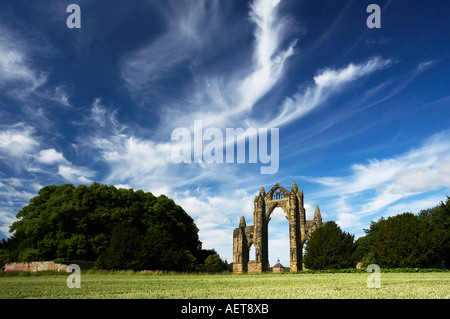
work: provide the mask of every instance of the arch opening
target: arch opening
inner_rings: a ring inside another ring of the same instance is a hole
[[[253,243],[251,244],[250,245],[248,249],[248,261],[256,261],[256,250],[253,244]]]
[[[268,257],[270,266],[272,267],[277,263],[278,259],[283,266],[288,267],[290,262],[290,258],[289,227],[289,222],[287,219],[287,215],[284,211],[281,206],[276,206],[273,210],[271,214],[270,222],[268,224]]]

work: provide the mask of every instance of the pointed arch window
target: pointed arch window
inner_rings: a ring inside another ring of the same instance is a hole
[[[272,200],[283,199],[284,199],[284,194],[281,189],[278,189],[274,191],[272,195]]]

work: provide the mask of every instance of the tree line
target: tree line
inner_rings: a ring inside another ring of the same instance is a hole
[[[364,229],[366,235],[355,240],[353,235],[342,231],[335,222],[328,222],[313,232],[305,247],[304,263],[307,268],[313,270],[350,268],[355,267],[356,262],[361,262],[364,268],[371,264],[377,264],[383,268],[442,268],[450,266],[450,197],[447,197],[446,202],[429,209],[422,210],[419,214],[405,213],[371,222],[370,229]]]
[[[221,259],[214,249],[204,250],[198,236],[198,229],[191,217],[171,199],[163,195],[156,197],[151,193],[130,189],[120,189],[110,186],[94,183],[90,186],[82,185],[76,187],[71,184],[44,186],[17,215],[18,220],[10,226],[11,238],[0,240],[0,265],[11,262],[45,261],[52,260],[56,262],[75,261],[92,261],[97,269],[111,269],[191,271],[197,269],[229,269],[231,265]],[[358,261],[364,266],[375,263],[384,268],[421,268],[450,267],[450,196],[446,202],[429,209],[423,210],[418,214],[405,213],[371,222],[370,229],[364,229],[366,235],[355,240],[353,235],[342,231],[336,223],[331,221],[312,232],[305,246],[304,264],[309,270],[353,268]]]
[[[101,269],[127,269],[138,270],[142,269],[184,271],[194,270],[210,256],[217,253],[213,250],[204,250],[198,236],[198,229],[193,220],[184,210],[171,199],[163,195],[156,197],[151,193],[132,189],[120,189],[110,186],[94,183],[90,186],[82,185],[75,187],[71,184],[44,186],[30,202],[17,213],[18,220],[10,226],[11,238],[0,241],[0,265],[10,262],[21,262],[53,260],[57,262],[72,261],[95,261],[95,267]]]

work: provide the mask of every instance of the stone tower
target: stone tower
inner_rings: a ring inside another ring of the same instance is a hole
[[[302,249],[309,233],[322,225],[322,220],[319,208],[316,206],[314,220],[310,221],[306,221],[305,211],[303,203],[303,191],[299,190],[294,180],[290,192],[277,183],[267,194],[263,187],[255,198],[254,203],[253,221],[254,225],[246,227],[245,218],[241,217],[239,227],[234,230],[233,239],[233,273],[261,273],[269,270],[268,241],[268,224],[273,210],[277,207],[281,207],[286,214],[289,222],[290,272],[302,271]],[[249,250],[253,244],[255,251],[255,260],[249,260]]]

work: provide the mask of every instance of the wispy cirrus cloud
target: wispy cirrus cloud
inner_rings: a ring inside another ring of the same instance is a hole
[[[18,98],[22,95],[26,95],[32,92],[39,87],[46,83],[47,79],[47,73],[35,69],[31,66],[31,62],[26,53],[27,51],[25,43],[16,40],[14,33],[0,26],[0,89],[5,90],[8,94]]]
[[[22,103],[27,102],[35,105],[45,105],[46,107],[50,104],[61,105],[66,107],[71,106],[69,94],[67,92],[66,84],[50,84],[52,77],[51,71],[46,69],[41,68],[41,54],[51,55],[55,53],[54,48],[50,48],[47,42],[47,39],[39,34],[34,34],[32,30],[30,35],[24,36],[17,31],[7,27],[0,25],[0,93]],[[38,37],[46,45],[40,46],[35,42]],[[30,110],[30,106],[23,106],[25,111]]]
[[[144,185],[143,181],[150,178],[156,183],[155,177],[159,176],[163,178],[162,172],[166,172],[166,167],[172,163],[170,157],[171,143],[157,143],[150,140],[146,140],[124,134],[120,134],[108,138],[94,139],[93,142],[101,152],[102,159],[108,164],[111,170],[107,180],[111,182],[118,182],[122,183],[131,181],[139,185]]]
[[[350,83],[353,82],[378,70],[384,69],[392,64],[391,60],[378,57],[374,57],[365,62],[359,64],[349,63],[346,67],[339,69],[326,68],[318,72],[314,79],[314,83],[308,86],[292,96],[285,98],[280,111],[277,116],[269,121],[266,125],[273,127],[281,126],[295,120],[309,112],[323,103],[329,98]]]
[[[278,8],[281,0],[257,0],[250,4],[251,10],[249,14],[256,27],[254,34],[255,40],[253,59],[253,69],[251,73],[243,79],[238,88],[242,100],[234,108],[234,112],[238,112],[251,110],[254,104],[273,88],[280,78],[283,72],[284,66],[287,59],[294,54],[294,46],[298,40],[293,40],[286,49],[282,49],[281,45],[289,33],[288,30],[291,25],[289,20],[278,16]]]
[[[273,89],[283,77],[286,63],[294,54],[298,39],[292,39],[286,44],[294,23],[286,16],[279,14],[280,0],[255,0],[249,4],[249,17],[254,27],[253,34],[254,39],[251,63],[245,69],[240,65],[231,65],[225,74],[193,74],[194,90],[190,90],[181,103],[177,101],[165,104],[160,113],[163,117],[161,123],[162,132],[181,126],[189,127],[195,119],[202,119],[204,126],[224,127],[228,125],[246,127],[281,127],[301,117],[322,104],[348,84],[391,65],[393,60],[375,57],[359,64],[351,63],[341,69],[327,67],[318,71],[311,84],[302,85],[302,89],[292,95],[280,96],[281,105],[274,105],[275,114],[268,112],[270,118],[254,118],[251,112],[256,103]],[[130,55],[122,66],[122,75],[126,81],[138,83],[137,78],[142,76],[146,79],[141,83],[149,83],[149,75],[154,73],[145,68],[151,68],[153,53],[139,53]],[[200,25],[194,20],[201,19],[203,11],[199,10],[200,14],[193,16],[188,11],[170,17],[178,22],[172,21],[171,26],[179,26],[188,21],[194,26]],[[157,63],[161,67],[165,65],[168,72],[173,71],[179,60],[170,58],[170,54],[159,53],[160,58],[167,59],[168,63]],[[181,53],[183,62],[195,60],[194,54],[185,48]],[[159,50],[165,47],[171,47],[153,43],[146,49]],[[176,116],[174,110],[179,110],[184,116]],[[179,45],[179,41],[172,41],[175,45]],[[136,68],[130,68],[131,64],[136,64]],[[191,32],[198,29],[190,27]],[[154,72],[159,75],[165,72]],[[126,76],[130,70],[130,77]]]
[[[248,116],[254,105],[278,83],[282,76],[286,62],[294,53],[295,39],[284,47],[286,41],[291,32],[292,21],[278,13],[280,0],[255,0],[249,4],[249,20],[252,24],[254,41],[250,50],[246,49],[248,64],[241,61],[235,64],[228,64],[227,70],[214,71],[214,66],[218,61],[211,62],[208,53],[212,50],[220,50],[223,46],[222,42],[232,41],[225,30],[235,26],[229,25],[226,20],[226,5],[213,1],[207,4],[203,1],[187,2],[169,14],[165,15],[168,25],[168,30],[147,46],[124,57],[121,67],[122,76],[132,92],[139,90],[141,95],[151,93],[158,95],[164,103],[159,113],[162,117],[161,128],[186,126],[186,120],[201,119],[206,126],[225,127],[231,123],[241,122]],[[180,90],[184,96],[181,101],[163,97],[154,89],[159,89],[155,81],[165,76],[179,75],[177,68],[182,65],[191,71],[191,76]],[[179,110],[184,113],[183,117],[175,116],[174,110]],[[202,71],[209,67],[208,73]],[[214,52],[216,56],[221,52]],[[201,49],[202,55],[198,54]]]
[[[215,0],[211,1],[199,0],[201,1],[167,1],[155,5],[165,23],[165,31],[148,42],[144,47],[123,56],[121,63],[121,75],[129,89],[133,92],[139,92],[141,98],[150,92],[154,93],[152,86],[155,85],[155,81],[173,76],[171,72],[183,64],[189,65],[195,61],[202,51],[203,55],[217,34],[217,25],[221,23],[223,18],[220,14],[221,7],[219,1]]]
[[[242,67],[238,64],[232,73],[228,74],[225,78],[221,76],[209,77],[200,82],[205,89],[201,90],[200,95],[207,98],[200,99],[206,105],[200,105],[200,112],[194,112],[194,118],[201,118],[205,125],[215,125],[221,126],[238,124],[245,127],[249,125],[250,114],[255,104],[273,89],[275,85],[279,82],[283,75],[287,61],[295,52],[294,48],[298,39],[293,39],[285,48],[283,45],[291,33],[289,29],[293,26],[292,21],[285,16],[281,16],[279,12],[280,0],[256,0],[250,3],[249,15],[254,27],[253,35],[254,39],[252,56],[250,66],[245,68],[246,72],[242,73]],[[211,106],[216,111],[211,112]]]
[[[13,168],[18,172],[24,171],[49,175],[55,174],[49,167],[55,167],[58,169],[57,173],[67,181],[77,183],[81,182],[86,183],[92,182],[87,178],[93,176],[94,172],[88,168],[75,166],[64,157],[63,153],[59,152],[52,148],[43,148],[44,141],[36,135],[36,129],[29,125],[22,123],[12,124],[0,130],[0,160],[5,164]]]
[[[67,164],[62,164],[58,166],[58,175],[62,176],[66,181],[76,184],[82,183],[84,184],[88,184],[92,183],[91,177],[95,176],[95,171],[88,168],[75,166],[69,163]]]
[[[365,216],[375,215],[386,210],[391,211],[400,200],[409,199],[415,196],[442,189],[450,189],[450,131],[444,131],[429,138],[422,146],[395,157],[383,159],[372,159],[365,163],[359,163],[351,165],[351,175],[336,177],[303,177],[309,181],[320,184],[326,188],[320,192],[326,197],[333,198],[332,202],[339,222],[345,227],[358,225],[360,219]],[[431,193],[433,200],[437,197]],[[422,198],[421,201],[431,202]],[[324,197],[317,193],[317,197]]]
[[[24,123],[18,123],[11,125],[5,125],[0,128],[0,164],[3,168],[0,172],[0,231],[4,234],[9,234],[9,225],[11,225],[15,215],[20,207],[24,206],[44,186],[40,183],[53,184],[68,182],[76,184],[83,183],[91,183],[96,172],[86,167],[74,165],[64,157],[63,153],[58,151],[53,148],[44,148],[45,141],[37,135],[37,130],[33,127]],[[6,178],[2,177],[11,169],[16,177]]]
[[[224,128],[226,124],[242,125],[255,103],[271,90],[281,78],[286,60],[293,54],[294,41],[283,47],[290,24],[289,20],[279,16],[278,11],[280,1],[266,0],[257,0],[250,3],[248,16],[254,29],[253,37],[254,41],[248,60],[250,64],[244,68],[240,65],[230,65],[226,74],[194,72],[187,87],[193,85],[195,89],[189,91],[185,96],[182,103],[162,98],[159,113],[162,117],[156,134],[151,137],[138,135],[125,129],[116,131],[109,129],[120,125],[101,103],[100,98],[93,102],[90,118],[106,129],[90,139],[88,147],[99,153],[101,158],[110,169],[105,181],[122,185],[134,184],[148,190],[158,189],[158,185],[170,185],[181,172],[191,183],[201,179],[214,180],[225,178],[230,181],[236,168],[195,165],[188,167],[176,166],[171,159],[171,150],[170,131],[176,127],[183,126],[191,129],[194,119],[201,119],[206,127],[212,126]],[[155,93],[153,85],[163,78],[177,73],[177,68],[182,65],[202,63],[199,59],[209,54],[210,46],[214,46],[220,33],[222,40],[227,37],[224,28],[226,15],[221,15],[225,5],[216,1],[189,1],[172,7],[171,2],[161,7],[162,15],[167,24],[167,30],[143,48],[125,55],[121,61],[121,75],[132,94],[139,92],[140,97]],[[224,171],[232,172],[230,176],[223,175]],[[202,50],[202,56],[197,53]]]
[[[278,92],[282,104],[273,106],[278,112],[270,118],[252,118],[252,108],[280,82],[284,74],[286,63],[296,52],[295,47],[299,43],[298,39],[289,39],[293,21],[280,13],[281,0],[256,0],[250,2],[248,15],[253,29],[253,40],[249,65],[244,68],[240,65],[230,65],[226,73],[220,74],[213,72],[204,74],[192,72],[192,81],[188,86],[193,89],[183,93],[183,103],[170,101],[162,106],[160,127],[158,139],[134,136],[131,132],[123,131],[119,133],[92,139],[92,146],[98,150],[110,170],[106,180],[111,183],[131,185],[139,185],[146,190],[158,189],[158,185],[173,185],[174,177],[181,172],[182,167],[175,165],[170,158],[171,144],[161,139],[161,135],[170,136],[170,131],[177,127],[185,127],[192,130],[193,120],[201,119],[205,128],[211,126],[223,128],[229,125],[236,127],[280,127],[305,115],[315,108],[320,106],[351,83],[392,65],[393,60],[374,57],[359,63],[350,63],[340,68],[324,67],[316,73],[311,84],[302,85],[303,89],[293,94],[282,93]],[[180,27],[194,39],[206,21],[204,8],[196,8],[196,15],[188,7],[185,11],[178,10],[166,16],[166,20],[170,21],[168,31],[147,46],[124,57],[121,67],[123,78],[132,92],[152,90],[146,86],[157,82],[158,77],[169,75],[182,63],[189,63],[195,60],[195,50],[211,40],[210,38],[192,40],[189,44],[176,38],[180,33]],[[225,165],[219,167],[194,164],[182,171],[183,176],[190,180],[190,184],[200,181],[204,182],[225,179],[229,185],[238,173],[241,179],[245,173]],[[201,211],[214,211],[208,198],[193,196],[184,198],[180,196],[178,200]],[[99,119],[105,119],[105,113],[100,109],[95,113]],[[175,192],[182,183],[169,188],[168,192]],[[180,45],[184,46],[183,50],[179,50]]]

